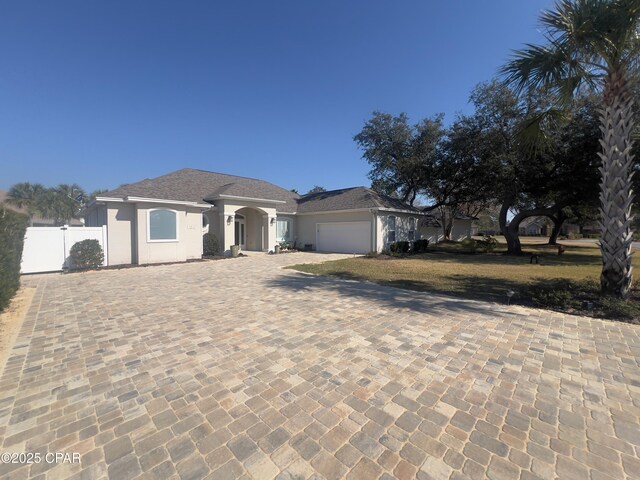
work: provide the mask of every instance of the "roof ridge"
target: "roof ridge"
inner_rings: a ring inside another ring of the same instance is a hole
[[[319,195],[325,193],[330,193],[344,191],[352,190],[357,189],[361,189],[361,188],[365,189],[368,187],[360,186],[356,186],[354,187],[347,187],[338,189],[328,190],[317,192],[309,193],[302,195],[301,194],[301,198],[312,195]]]
[[[226,173],[216,172],[208,170],[188,167],[184,168],[165,175],[166,176],[177,173],[183,171],[191,171],[208,173],[228,177],[232,177],[250,180],[258,181],[263,183],[267,183],[283,189],[285,188],[280,186],[262,179],[261,179],[239,175],[235,175]]]

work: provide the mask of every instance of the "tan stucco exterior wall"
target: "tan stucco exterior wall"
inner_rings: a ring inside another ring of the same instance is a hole
[[[107,212],[108,257],[110,265],[116,265],[136,263],[135,246],[136,237],[135,226],[136,221],[135,208],[135,204],[123,203],[109,203],[106,208]]]
[[[294,236],[297,248],[304,248],[306,244],[311,244],[314,251],[317,247],[316,232],[318,223],[349,222],[374,222],[374,214],[367,210],[366,211],[344,212],[333,212],[296,216],[294,224]],[[374,244],[373,237],[375,233],[372,228],[372,245]]]
[[[181,205],[165,205],[138,203],[136,207],[137,229],[137,264],[143,264],[185,261],[189,259],[202,258],[202,210]],[[177,212],[178,224],[178,241],[148,241],[148,214],[150,209],[166,208]]]
[[[377,235],[376,250],[379,252],[387,248],[389,243],[388,230],[388,216],[396,216],[396,232],[395,241],[412,241],[409,239],[410,223],[410,219],[415,219],[414,240],[422,238],[419,223],[422,216],[413,214],[379,211],[377,217]]]

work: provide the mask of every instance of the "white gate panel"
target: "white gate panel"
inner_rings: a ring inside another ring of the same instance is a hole
[[[23,250],[21,268],[21,273],[30,273],[54,271],[59,271],[63,269],[65,262],[65,253],[64,236],[60,227],[29,227],[26,232]]]
[[[107,250],[107,227],[28,227],[25,235],[21,266],[21,273],[34,273],[60,271],[68,267],[68,260],[70,249],[75,243],[87,239],[95,239],[99,241],[105,256],[103,266],[108,265]]]

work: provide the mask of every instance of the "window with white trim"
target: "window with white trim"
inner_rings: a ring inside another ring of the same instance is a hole
[[[388,216],[387,219],[387,243],[394,243],[396,240],[396,217],[394,216]]]
[[[408,241],[412,242],[413,241],[415,240],[416,220],[415,218],[409,218],[408,221]]]
[[[148,241],[153,242],[174,241],[178,241],[178,211],[167,209],[153,209],[148,211]]]
[[[286,218],[277,219],[276,226],[276,242],[291,242],[292,238],[291,220]]]

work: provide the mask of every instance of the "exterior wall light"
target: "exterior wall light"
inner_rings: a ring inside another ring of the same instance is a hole
[[[227,225],[231,225],[231,224],[233,220],[233,216],[231,215],[230,214],[227,218]]]
[[[276,220],[276,219],[274,216],[272,219],[271,217],[270,224],[271,225],[273,226],[275,224]]]

